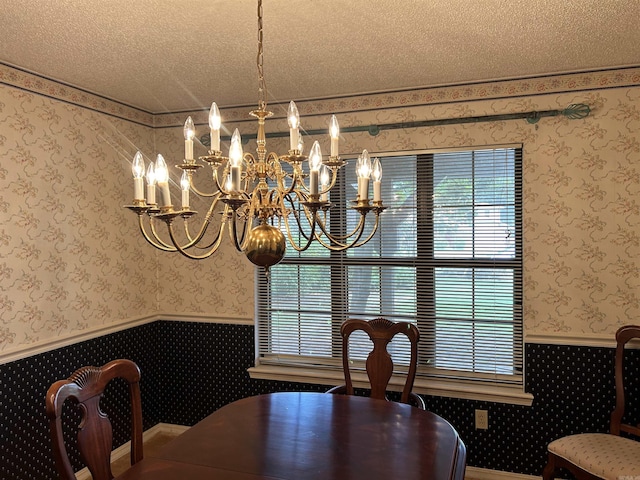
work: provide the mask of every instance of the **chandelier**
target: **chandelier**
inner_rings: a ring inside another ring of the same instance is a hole
[[[180,253],[191,259],[206,259],[217,251],[227,230],[236,249],[244,253],[251,262],[267,269],[283,260],[286,248],[285,233],[291,247],[298,251],[306,251],[314,241],[332,251],[341,251],[366,244],[374,236],[379,224],[379,217],[384,208],[381,197],[381,167],[378,159],[372,160],[365,149],[359,157],[356,164],[357,194],[350,209],[355,211],[357,220],[350,230],[337,232],[329,224],[329,193],[336,185],[339,169],[347,164],[339,157],[339,126],[335,114],[330,119],[330,155],[324,160],[319,142],[315,140],[308,156],[303,154],[304,143],[300,134],[300,117],[295,103],[291,101],[288,108],[289,149],[287,154],[266,153],[265,119],[273,115],[267,108],[267,93],[263,70],[263,35],[262,0],[258,0],[258,50],[257,61],[259,102],[257,109],[249,113],[258,120],[256,155],[243,152],[241,135],[236,128],[231,138],[228,157],[224,157],[220,148],[221,117],[216,102],[212,104],[209,112],[210,148],[207,155],[194,159],[193,144],[196,132],[192,118],[188,117],[184,125],[185,151],[184,162],[175,166],[181,171],[181,207],[173,206],[169,186],[169,172],[162,154],[145,169],[143,155],[138,151],[133,159],[134,203],[125,207],[138,214],[140,231],[146,240],[159,250]],[[206,180],[209,191],[195,185],[196,172],[206,165],[210,167],[211,177]],[[208,210],[196,225],[197,213],[190,205],[192,192]],[[374,222],[364,221],[370,211],[376,216]],[[369,181],[373,182],[373,199],[369,199]],[[158,232],[163,222],[168,232],[162,235]]]

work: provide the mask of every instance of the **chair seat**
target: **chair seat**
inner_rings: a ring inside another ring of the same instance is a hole
[[[550,443],[547,450],[552,453],[576,465],[594,475],[607,480],[625,480],[629,478],[640,478],[640,442],[610,434],[596,433],[588,433],[586,434],[578,434],[560,438]]]

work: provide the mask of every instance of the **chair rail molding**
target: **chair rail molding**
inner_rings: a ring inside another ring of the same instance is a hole
[[[157,321],[175,321],[251,325],[255,324],[253,318],[232,316],[220,316],[201,314],[154,313],[149,315],[134,317],[95,328],[73,333],[69,335],[45,340],[0,353],[0,365],[8,363],[42,353],[100,337],[139,326]]]

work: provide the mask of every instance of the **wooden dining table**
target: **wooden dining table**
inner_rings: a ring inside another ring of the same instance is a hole
[[[462,480],[464,476],[466,452],[464,444],[455,430],[447,421],[435,414],[409,405],[364,397],[304,392],[282,392],[245,398],[224,406],[119,476],[116,480],[205,480],[253,480],[257,479],[304,480],[361,480],[394,479]]]

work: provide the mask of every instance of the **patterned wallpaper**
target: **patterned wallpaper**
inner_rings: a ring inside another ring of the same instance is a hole
[[[128,153],[136,145],[152,148],[152,129],[32,93],[0,84],[0,353],[12,351],[97,328],[156,311],[156,255],[139,240],[135,223],[123,208],[130,195],[122,179],[124,172],[128,171]]]
[[[215,258],[200,262],[157,252],[141,240],[134,215],[121,207],[131,201],[130,160],[138,148],[150,159],[160,151],[172,166],[182,159],[182,121],[175,115],[154,119],[155,128],[149,127],[123,106],[116,114],[111,103],[103,111],[95,99],[73,94],[68,88],[47,88],[23,72],[11,72],[3,65],[0,74],[0,355],[155,312],[252,319],[254,306],[252,285],[254,268],[227,243]],[[569,120],[563,117],[544,118],[534,125],[518,120],[381,131],[375,138],[367,133],[344,134],[341,151],[356,153],[366,148],[373,152],[519,143],[524,145],[525,299],[525,335],[612,336],[618,326],[638,319],[640,283],[640,166],[640,68],[613,71],[383,94],[299,104],[304,128],[326,128],[328,108],[335,106],[342,126],[372,124],[566,108],[570,103],[587,103],[593,113],[585,120]],[[237,123],[247,132],[255,127],[233,111],[228,112],[233,121],[225,124],[231,131]],[[267,126],[270,131],[284,131],[284,120],[278,116]],[[205,132],[203,112],[193,112],[200,121],[198,136]],[[270,141],[269,149],[278,151],[280,142]]]
[[[375,138],[360,133],[358,141],[371,151],[385,151],[517,143],[523,143],[524,261],[524,311],[525,335],[612,336],[621,324],[637,322],[640,312],[640,102],[640,89],[636,87],[485,101],[456,105],[403,108],[390,112],[368,112],[371,122],[455,117],[462,110],[465,117],[520,111],[562,109],[573,103],[586,103],[592,108],[592,114],[585,120],[570,120],[562,116],[543,119],[533,126],[524,120],[446,126],[423,129],[384,131]]]
[[[202,314],[217,315],[233,319],[253,319],[254,311],[253,266],[242,253],[237,252],[228,235],[225,235],[219,251],[207,260],[195,261],[176,253],[160,255],[158,263],[160,311],[173,314]],[[181,162],[184,157],[184,145],[183,128],[181,124],[178,128],[158,129],[155,137],[157,153],[162,153],[171,171],[174,187],[171,193],[174,205],[181,201],[179,189],[181,170],[170,167]],[[210,167],[206,166],[196,174],[194,185],[203,191],[212,191],[204,180],[211,176]],[[191,195],[191,207],[204,215],[209,205],[193,203],[197,200],[195,195]],[[194,145],[194,153],[196,157],[208,153],[203,145]],[[193,221],[193,231],[199,231],[200,221]],[[199,126],[199,136],[208,130],[208,126]],[[149,158],[154,159],[156,152],[152,151]],[[248,151],[252,146],[246,145],[244,149]],[[217,217],[212,223],[216,225]]]

